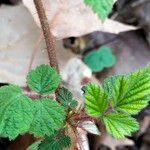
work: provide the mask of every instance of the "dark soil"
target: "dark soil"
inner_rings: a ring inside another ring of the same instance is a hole
[[[19,3],[21,0],[1,0],[0,3],[1,4],[2,4],[15,5]]]

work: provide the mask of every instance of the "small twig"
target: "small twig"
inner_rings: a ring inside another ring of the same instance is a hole
[[[83,150],[83,147],[81,142],[79,138],[80,136],[77,130],[77,129],[72,126],[73,127],[71,127],[75,135],[79,145],[80,150]]]
[[[83,116],[77,116],[73,117],[73,120],[76,121],[91,121],[97,123],[98,121],[98,119],[94,117],[91,117],[87,115]]]
[[[46,44],[48,54],[50,62],[50,64],[51,66],[56,68],[59,73],[59,71],[58,64],[56,56],[55,45],[55,40],[53,36],[50,31],[50,27],[47,19],[47,15],[46,17],[44,6],[42,0],[34,0],[34,2],[39,18],[43,32]]]

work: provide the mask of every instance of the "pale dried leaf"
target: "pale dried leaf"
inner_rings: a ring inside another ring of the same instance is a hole
[[[94,122],[89,121],[85,121],[81,123],[81,128],[89,133],[97,135],[101,135],[100,131],[99,130],[95,124]]]
[[[41,31],[37,26],[34,21],[31,15],[25,7],[21,4],[13,7],[2,5],[0,8],[0,45],[0,83],[6,83],[17,84],[21,86],[26,86],[26,76],[28,72],[29,68],[29,63],[32,68],[41,64],[48,64],[49,62],[45,44]],[[60,72],[64,81],[69,82],[71,87],[75,88],[74,91],[81,93],[81,81],[84,76],[91,76],[91,72],[85,64],[79,59],[74,57],[78,57],[70,51],[65,50],[61,41],[57,41],[56,47],[60,70]],[[71,81],[68,80],[70,76],[73,71],[72,64],[75,68],[75,72],[79,73],[73,76]],[[30,63],[33,52],[34,56],[32,67]],[[76,77],[78,82],[72,82]]]
[[[133,146],[134,144],[135,143],[131,140],[127,138],[123,139],[124,140],[119,140],[115,139],[109,135],[105,135],[102,139],[101,137],[102,141],[100,142],[105,145],[108,145],[112,150],[116,150],[117,145],[118,146],[122,146],[124,145]]]
[[[23,5],[19,5],[14,7],[2,5],[0,8],[0,50],[3,50],[7,48],[16,44],[16,42],[18,42],[25,36],[31,31],[29,30],[33,30],[35,26],[33,28],[34,21],[32,18],[32,17],[29,12],[25,9]],[[27,20],[24,19],[26,18]]]
[[[37,40],[40,36],[41,33],[39,29],[35,23],[31,15],[25,7],[21,4],[16,6],[10,7],[11,6],[2,5],[0,8],[0,82],[2,83],[6,83],[17,84],[23,86],[27,85],[26,84],[26,78],[25,80],[28,71],[29,63],[31,58],[32,52],[38,40]],[[45,47],[44,40],[42,40],[42,41],[37,49],[37,53],[35,57],[35,60],[33,64],[33,67],[38,65],[41,64],[48,63],[48,59],[47,54]]]
[[[128,30],[135,28],[129,26],[129,27],[119,23],[116,24],[114,21],[106,20],[103,24],[99,19],[96,14],[94,14],[90,7],[89,7],[85,5],[83,0],[54,0],[56,1],[50,0],[43,0],[43,1],[50,26],[51,26],[51,30],[54,36],[60,39],[73,36],[77,37],[94,31],[98,31],[102,30],[103,31],[112,32],[114,29],[112,26],[113,23],[115,27],[116,32],[114,33],[118,32],[124,28],[122,27],[128,27]],[[34,6],[33,0],[23,0],[24,5],[27,7],[33,16],[39,27],[40,25],[38,17],[36,10]],[[117,25],[117,30],[116,28]]]

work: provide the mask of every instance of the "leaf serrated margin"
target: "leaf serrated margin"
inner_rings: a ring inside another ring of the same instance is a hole
[[[46,95],[51,93],[54,92],[57,88],[60,82],[60,77],[57,72],[55,68],[51,67],[48,65],[41,65],[34,69],[29,72],[27,76],[27,85],[33,90],[41,95]]]
[[[63,127],[63,122],[65,119],[66,115],[64,107],[60,106],[58,102],[51,99],[48,99],[44,98],[39,100],[34,100],[35,113],[34,118],[31,124],[29,131],[29,133],[33,134],[38,137],[50,136],[54,134],[54,132],[58,130],[62,127]]]

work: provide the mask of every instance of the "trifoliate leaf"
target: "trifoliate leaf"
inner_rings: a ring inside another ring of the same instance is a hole
[[[49,94],[55,91],[58,86],[60,82],[60,77],[57,72],[56,69],[51,67],[47,65],[42,65],[38,67],[30,72],[29,73],[27,77],[27,83],[30,88],[35,91],[41,95],[44,95]]]
[[[64,148],[69,148],[71,145],[71,140],[69,136],[63,135],[59,135],[58,137],[54,136],[48,137],[44,140],[43,140],[39,146],[39,149],[37,150],[62,150]]]
[[[65,108],[70,108],[75,109],[77,106],[77,101],[74,100],[72,94],[69,90],[65,88],[61,88],[58,92],[56,98],[57,96],[57,98]]]
[[[41,140],[34,143],[27,148],[27,150],[38,150],[39,146],[42,141]]]
[[[139,125],[137,121],[133,118],[127,115],[118,113],[112,113],[108,114],[109,115],[103,117],[103,120],[106,127],[108,133],[112,135],[114,137],[118,139],[121,139],[125,137],[126,136],[130,136],[132,132],[137,131],[139,129]]]
[[[93,72],[97,72],[101,71],[105,68],[112,67],[115,63],[116,60],[114,55],[112,53],[111,49],[108,47],[102,47],[97,50],[93,51],[89,53],[84,57],[84,62],[90,67]]]
[[[54,134],[54,132],[58,130],[63,126],[63,122],[65,118],[65,111],[63,107],[58,104],[59,103],[51,99],[41,99],[39,100],[34,100],[35,112],[33,122],[31,124],[31,128],[30,126],[29,132],[33,134],[38,137],[49,136],[53,134]]]
[[[32,100],[31,99],[27,97],[22,95],[21,90],[18,86],[11,85],[9,86],[5,86],[1,88],[0,89],[0,133],[1,137],[7,137],[11,139],[15,139],[19,134],[23,134],[28,131],[29,128],[33,118],[33,113],[34,109]]]
[[[102,87],[97,85],[93,83],[89,83],[86,87],[85,96],[84,94],[86,108],[87,114],[91,116],[100,116],[106,109],[107,104],[106,99],[107,99],[107,95]]]
[[[147,105],[150,99],[150,72],[147,72],[149,68],[150,67],[146,67],[145,69],[137,71],[127,76],[123,76],[120,78],[118,78],[113,89],[112,94],[112,98],[111,102],[114,108],[131,114],[135,114],[137,113],[143,108]]]
[[[94,12],[95,13],[96,13],[103,22],[105,19],[111,11],[113,6],[113,0],[84,0],[85,4],[89,5],[92,9]]]

